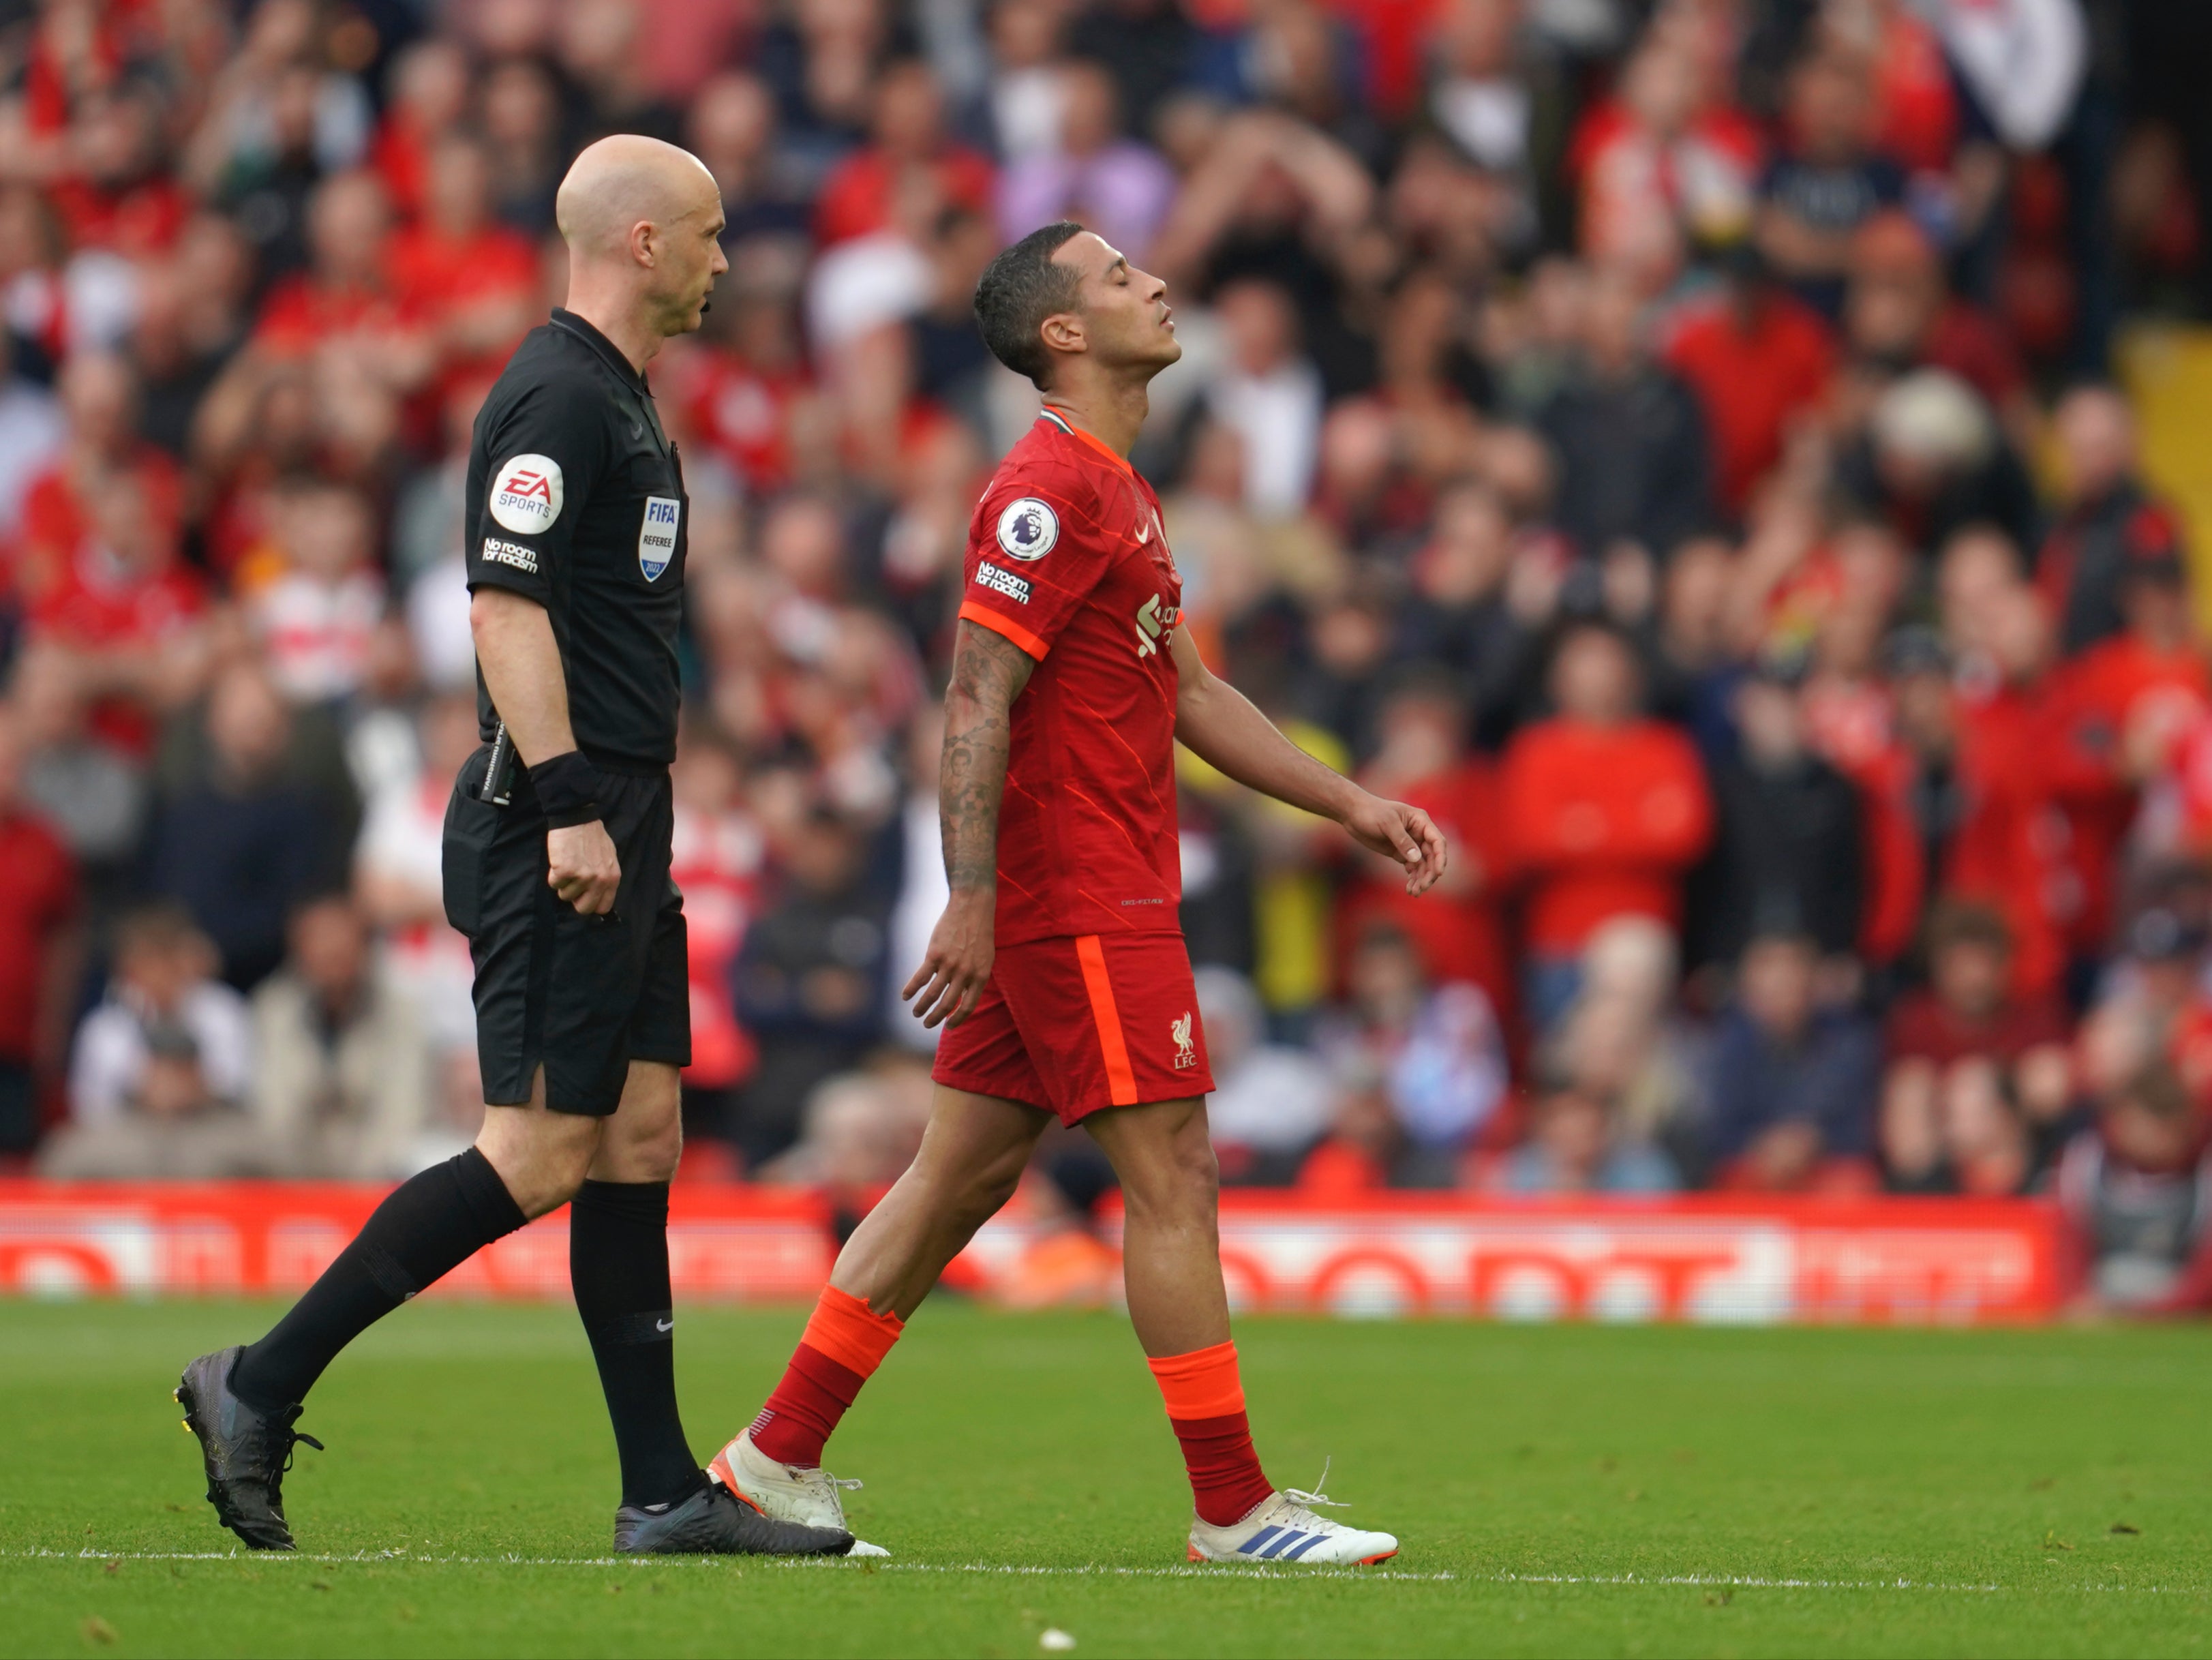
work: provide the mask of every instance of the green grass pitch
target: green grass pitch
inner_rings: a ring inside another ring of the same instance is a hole
[[[2212,1330],[1768,1331],[1245,1320],[1238,1334],[1261,1450],[1278,1482],[1309,1485],[1331,1456],[1333,1494],[1407,1541],[1389,1570],[1186,1569],[1182,1556],[1187,1499],[1172,1440],[1126,1323],[1112,1315],[1003,1316],[950,1303],[925,1309],[833,1446],[832,1467],[868,1481],[851,1505],[857,1529],[896,1553],[885,1565],[607,1560],[614,1459],[587,1351],[568,1310],[434,1303],[401,1311],[338,1362],[304,1420],[331,1450],[302,1450],[287,1494],[302,1555],[234,1559],[201,1498],[198,1456],[167,1394],[185,1359],[265,1325],[264,1305],[0,1303],[0,1380],[11,1418],[0,1454],[0,1654],[1035,1655],[1048,1627],[1072,1633],[1077,1654],[2207,1654],[2212,1638]],[[775,1377],[802,1312],[685,1313],[678,1346],[688,1423],[702,1450],[743,1422]]]

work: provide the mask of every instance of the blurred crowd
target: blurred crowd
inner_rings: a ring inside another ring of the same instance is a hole
[[[969,297],[994,252],[1043,222],[1077,216],[1170,283],[1186,356],[1158,381],[1136,464],[1158,484],[1200,648],[1317,757],[1432,813],[1454,845],[1446,884],[1418,903],[1338,832],[1183,761],[1182,909],[1219,1089],[1212,1115],[1225,1180],[1340,1195],[1389,1189],[2057,1195],[2075,1218],[2094,1296],[2148,1309],[2212,1295],[2212,691],[2181,520],[2142,477],[2135,411],[2112,377],[2124,319],[2202,316],[2212,295],[2212,10],[2185,0],[20,0],[0,8],[0,1155],[59,1177],[397,1176],[453,1149],[479,1115],[465,946],[442,916],[438,835],[450,778],[477,741],[459,525],[467,436],[489,380],[564,286],[553,191],[583,143],[629,130],[688,145],[721,185],[731,266],[701,336],[672,343],[650,372],[694,500],[676,866],[690,921],[696,1056],[685,1082],[694,1167],[868,1195],[903,1166],[927,1111],[929,1040],[896,1002],[944,896],[934,797],[941,687],[971,506],[1036,400],[983,350]],[[1077,1139],[1051,1140],[1025,1204],[1078,1217],[1110,1181]]]

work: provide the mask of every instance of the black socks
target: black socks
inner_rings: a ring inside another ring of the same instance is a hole
[[[690,1497],[705,1481],[684,1433],[676,1404],[672,1359],[672,1304],[666,1238],[669,1184],[586,1182],[570,1205],[571,1275],[576,1304],[594,1352],[617,1440],[626,1505],[661,1505]],[[483,1247],[522,1226],[526,1220],[488,1160],[473,1148],[409,1180],[386,1198],[349,1244],[267,1335],[244,1350],[232,1375],[232,1388],[251,1405],[273,1412],[301,1400],[336,1355],[360,1333]]]
[[[705,1479],[686,1439],[677,1408],[672,1359],[673,1314],[666,1235],[670,1184],[585,1182],[570,1203],[570,1268],[574,1299],[596,1358],[617,1445],[625,1505],[661,1505],[682,1500],[702,1487]]]
[[[301,1400],[336,1355],[360,1333],[483,1247],[522,1226],[526,1220],[488,1159],[474,1147],[411,1178],[385,1198],[349,1244],[266,1336],[245,1349],[234,1370],[231,1386],[249,1405],[275,1411]]]

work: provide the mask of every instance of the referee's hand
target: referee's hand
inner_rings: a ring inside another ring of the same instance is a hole
[[[933,933],[925,958],[900,994],[926,1028],[957,1025],[972,1012],[988,982],[994,955],[995,897],[992,892],[954,891]]]
[[[599,820],[547,830],[549,885],[580,915],[606,914],[614,905],[620,878],[620,867],[615,847]]]

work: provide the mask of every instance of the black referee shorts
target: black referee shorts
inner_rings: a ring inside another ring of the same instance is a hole
[[[690,1057],[686,927],[679,893],[672,878],[672,800],[666,770],[636,775],[600,768],[603,824],[616,848],[622,873],[611,913],[580,915],[548,885],[547,828],[522,768],[514,766],[507,807],[481,799],[490,750],[480,747],[462,767],[445,818],[442,850],[445,908],[449,921],[470,939],[475,971],[473,992],[484,1099],[489,1104],[527,1104],[537,1069],[545,1067],[547,1106],[555,1110],[601,1117],[616,1111],[631,1060],[688,1066]]]

